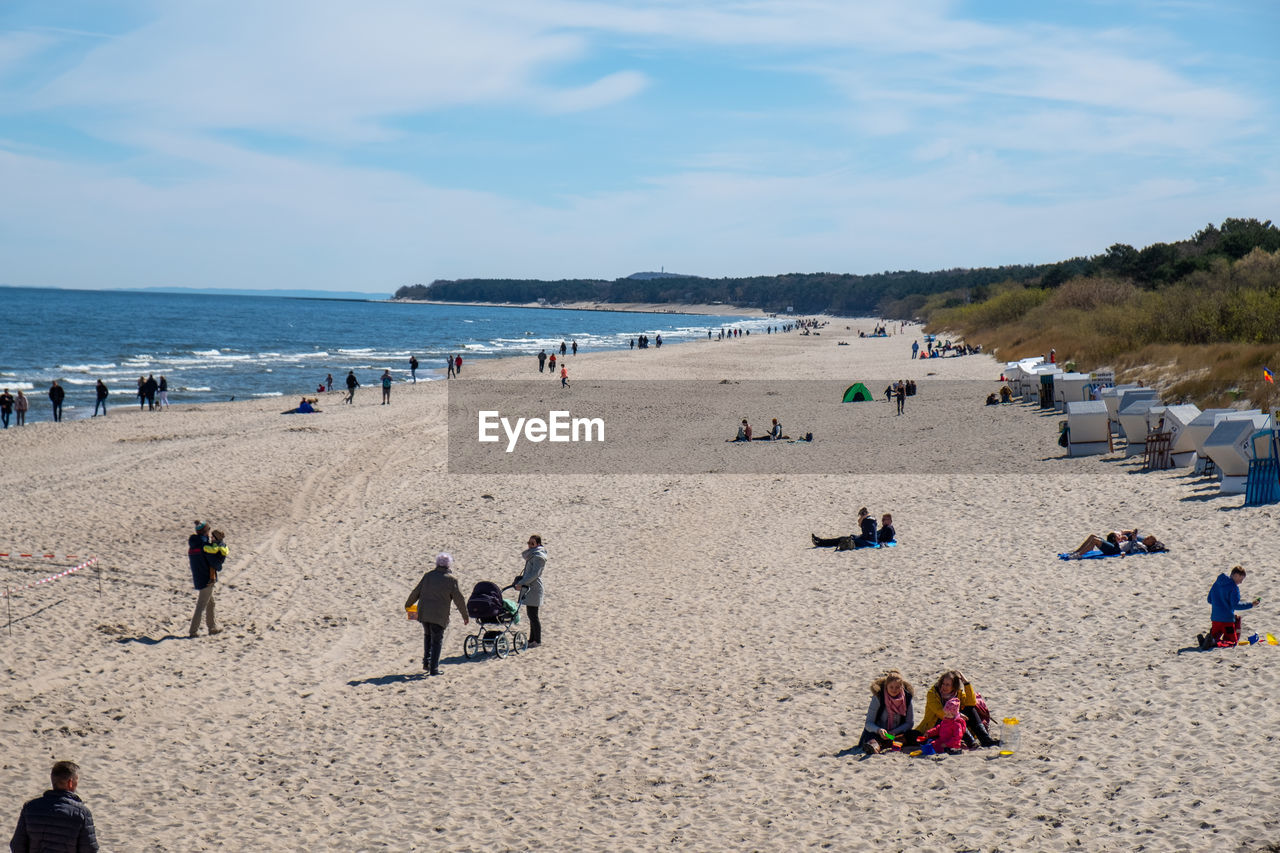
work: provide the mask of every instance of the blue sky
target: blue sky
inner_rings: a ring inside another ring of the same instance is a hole
[[[1177,240],[1230,216],[1274,218],[1280,194],[1280,50],[1280,5],[1268,0],[1082,0],[1058,4],[929,0],[494,0],[461,2],[261,0],[95,2],[4,0],[0,19],[0,284],[85,288],[165,286],[391,291],[403,284],[458,277],[609,278],[657,268],[709,276],[825,271],[862,273],[1052,261],[1102,252],[1110,244]]]

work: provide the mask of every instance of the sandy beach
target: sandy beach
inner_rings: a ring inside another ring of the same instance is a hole
[[[1280,543],[1277,507],[1246,508],[1181,470],[1147,473],[1121,456],[1062,459],[1055,418],[1019,405],[984,408],[1001,368],[990,356],[911,361],[911,335],[860,339],[873,321],[835,320],[817,336],[771,335],[570,357],[573,398],[608,380],[773,381],[788,425],[817,424],[813,446],[739,447],[732,451],[793,453],[797,463],[755,473],[725,465],[627,474],[449,473],[446,442],[448,381],[396,384],[389,407],[370,386],[344,406],[338,393],[321,396],[321,415],[280,416],[281,399],[174,408],[159,415],[115,407],[107,417],[0,432],[0,551],[99,556],[103,572],[86,571],[13,596],[11,634],[0,634],[0,791],[7,834],[23,801],[44,791],[53,759],[75,759],[104,850],[839,850],[944,851],[1269,849],[1280,842],[1280,781],[1274,732],[1280,723],[1280,646],[1188,652],[1209,621],[1205,595],[1218,573],[1238,563],[1250,570],[1243,592],[1265,606],[1245,614],[1246,628],[1280,634],[1273,608]],[[537,532],[548,548],[542,646],[503,660],[462,658],[462,621],[453,614],[440,678],[422,677],[422,628],[405,620],[404,599],[438,551],[452,552],[464,594],[479,580],[511,582],[527,535]],[[855,753],[873,676],[898,667],[923,695],[943,669],[961,668],[1000,717],[1020,719],[1021,747],[1010,757],[990,748],[936,761]],[[225,530],[231,554],[219,590],[220,636],[186,638],[194,601],[185,541],[197,517]],[[876,394],[898,377],[920,383],[902,418],[883,400],[834,407],[787,397],[786,382],[865,383]],[[1171,553],[1123,559],[1059,562],[1088,533],[1136,525],[1168,542]],[[839,553],[811,547],[810,534],[848,534],[860,505],[895,516],[897,548]],[[469,362],[457,382],[548,378],[527,358]],[[707,440],[719,455],[740,417],[770,418],[762,402],[724,407]],[[0,587],[22,586],[54,570],[37,560],[0,560]],[[632,444],[635,457],[667,458],[672,438],[657,432]],[[806,450],[843,456],[845,467],[805,462]]]

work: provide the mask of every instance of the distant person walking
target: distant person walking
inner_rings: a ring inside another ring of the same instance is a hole
[[[16,418],[16,425],[19,427],[24,426],[25,422],[26,414],[29,408],[29,401],[22,390],[19,389],[14,403],[14,407]]]
[[[918,353],[920,348],[919,341],[913,341],[912,348],[912,359],[914,360],[918,358]]]
[[[423,668],[431,676],[440,676],[439,663],[444,633],[450,618],[450,605],[455,606],[462,617],[464,625],[469,624],[465,600],[462,595],[457,578],[451,572],[453,560],[450,554],[442,552],[436,556],[435,568],[424,574],[405,602],[406,611],[416,603],[418,607],[417,619],[424,628],[424,645]]]
[[[416,373],[419,363],[415,356],[411,355],[409,362],[411,372],[411,376],[413,384],[416,384]]]
[[[9,389],[5,388],[0,395],[0,424],[2,424],[4,429],[8,429],[12,415],[15,402],[13,396],[9,393]]]
[[[528,647],[533,648],[541,645],[541,627],[539,613],[543,600],[544,589],[541,577],[547,560],[547,554],[540,535],[534,534],[528,538],[526,549],[520,555],[525,562],[523,573],[514,582],[529,618],[530,626]]]
[[[544,372],[545,365],[547,360],[547,354],[544,347],[538,355],[539,372]]]
[[[447,378],[454,378],[456,374],[453,355],[450,354],[446,356]]]
[[[77,794],[79,766],[72,761],[58,761],[53,765],[50,775],[52,788],[38,798],[29,801],[22,807],[15,831],[10,842],[10,850],[19,853],[95,853],[99,850],[92,814]]]
[[[94,412],[92,417],[96,417],[100,406],[104,418],[107,414],[107,399],[110,393],[108,388],[100,378],[96,384],[96,399]]]
[[[346,379],[346,385],[348,389],[348,394],[344,402],[352,405],[355,391],[360,385],[355,375],[353,370],[350,370]]]
[[[576,356],[578,350],[578,346],[575,339],[571,344],[572,350],[572,354]]]
[[[330,372],[326,377],[325,383],[327,392],[332,392],[333,388],[333,377]]]
[[[159,379],[157,391],[158,397],[158,404],[162,410],[169,407],[167,378],[163,375]]]
[[[61,387],[58,380],[53,380],[50,387],[48,394],[52,406],[53,422],[62,422],[63,403],[65,396],[65,389]]]
[[[148,406],[149,411],[155,411],[155,400],[158,389],[158,383],[153,374],[149,374],[144,386],[144,393]]]
[[[146,401],[146,378],[140,375],[137,386],[137,396],[139,400],[140,411],[145,407]]]
[[[207,534],[208,526],[206,522],[195,521],[195,531],[188,539],[188,558],[194,587],[198,592],[196,607],[189,627],[189,638],[197,637],[202,617],[206,620],[209,634],[214,636],[222,631],[216,624],[216,606],[215,593],[217,574],[214,562],[210,560],[209,548],[212,544]]]
[[[560,376],[562,388],[569,388],[567,365],[562,365],[560,372]]]
[[[457,376],[460,376],[463,360],[462,356],[459,354],[455,356],[455,371]]]
[[[559,353],[562,357],[566,355],[567,351],[567,346],[566,341],[562,340],[559,351]]]
[[[905,381],[899,380],[894,387],[894,396],[896,401],[897,411],[897,415],[902,415],[904,411],[906,392]]]
[[[389,404],[391,391],[392,380],[392,376],[389,369],[385,369],[381,378],[382,396],[382,405]]]

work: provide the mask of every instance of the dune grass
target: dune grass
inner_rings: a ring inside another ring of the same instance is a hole
[[[1274,385],[1263,381],[1264,366],[1280,372],[1280,253],[1257,249],[1234,263],[1224,260],[1164,288],[1144,291],[1125,279],[1102,277],[1075,278],[1054,289],[1008,283],[992,287],[986,300],[957,306],[955,294],[939,294],[921,309],[930,331],[943,330],[983,346],[1004,362],[1046,354],[1054,347],[1059,363],[1073,362],[1083,371],[1112,366],[1121,381],[1143,380],[1165,389],[1166,400],[1186,399],[1203,406],[1245,402],[1266,408],[1280,401]]]

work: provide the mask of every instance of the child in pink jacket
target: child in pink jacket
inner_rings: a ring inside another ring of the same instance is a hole
[[[960,713],[961,708],[959,697],[953,697],[946,702],[943,711],[944,717],[939,723],[925,733],[926,738],[932,741],[936,752],[946,751],[950,754],[958,754],[961,750],[964,734],[966,730],[966,721]]]

